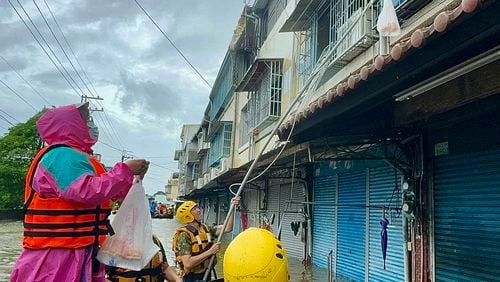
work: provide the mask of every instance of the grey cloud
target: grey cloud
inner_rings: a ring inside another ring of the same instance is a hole
[[[73,89],[68,82],[64,78],[54,67],[50,70],[41,71],[37,73],[27,77],[28,81],[29,81],[33,84],[35,84],[42,88],[55,89],[59,92],[73,92],[73,95],[81,92],[80,88],[84,91],[84,87],[80,81],[79,81],[75,72],[68,69],[69,73],[78,84],[79,88],[75,86],[74,82],[70,79],[64,71],[63,72],[74,87]]]
[[[14,57],[9,57],[3,56],[6,61],[18,72],[28,67],[28,62],[26,58],[18,56]],[[8,72],[12,71],[12,69],[5,61],[0,58],[0,73],[3,72]]]
[[[117,130],[125,144],[117,144],[103,136],[103,141],[119,148],[127,149],[146,156],[172,154],[177,144],[180,125],[186,123],[200,123],[210,91],[132,0],[47,0],[66,36],[100,96],[106,98],[103,102]],[[169,0],[138,0],[188,58],[210,82],[214,80],[243,7],[243,1],[227,0]],[[0,53],[15,64],[17,69],[50,101],[57,105],[73,103],[79,99],[39,47],[7,2],[0,0]],[[71,68],[52,38],[31,0],[21,1],[69,71]],[[20,92],[31,93],[37,106],[45,103],[12,74],[6,71],[0,59],[0,75],[8,75],[8,82]],[[22,120],[30,116],[30,108],[13,99],[3,106],[12,107],[12,114]],[[101,145],[104,158],[118,158],[120,153]],[[144,127],[131,128],[136,132],[131,136],[125,136],[125,132],[132,132],[130,126],[141,123],[147,117]],[[53,24],[42,0],[35,0],[41,7],[48,19]],[[145,149],[143,139],[136,136],[148,136],[151,141]],[[148,42],[138,42],[135,36],[141,36]]]
[[[129,72],[122,71],[120,74],[120,79],[119,92],[122,96],[120,101],[123,108],[128,111],[136,109],[141,109],[145,112],[155,115],[158,117],[175,115],[182,106],[182,98],[179,94],[174,92],[169,86],[161,82],[157,82],[147,79],[139,79]]]

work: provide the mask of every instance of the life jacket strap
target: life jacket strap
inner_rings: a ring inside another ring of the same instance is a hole
[[[92,236],[99,235],[107,235],[109,230],[105,229],[99,229],[97,232],[93,230],[91,231],[86,231],[64,232],[52,232],[30,231],[24,231],[24,236],[29,237],[79,237]]]
[[[70,210],[47,210],[31,209],[27,209],[26,211],[26,215],[48,215],[46,216],[55,215],[83,215],[94,214],[98,212],[102,215],[106,215],[107,217],[111,211],[111,209],[104,209],[101,208],[97,209],[92,209]]]
[[[34,229],[57,229],[72,228],[76,229],[77,228],[94,226],[95,224],[93,221],[92,222],[68,223],[29,223],[25,222],[24,225],[25,228]],[[106,219],[98,221],[100,226],[101,225],[107,225],[108,221],[107,219]]]

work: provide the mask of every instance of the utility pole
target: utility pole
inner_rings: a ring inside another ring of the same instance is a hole
[[[81,97],[81,101],[82,103],[86,102],[90,100],[105,100],[99,96],[96,97],[83,95]],[[89,112],[103,112],[104,110],[101,106],[101,109],[95,108],[93,108],[89,107]]]
[[[132,151],[124,150],[122,152],[121,162],[126,162],[124,161],[134,158],[129,154],[132,153]]]

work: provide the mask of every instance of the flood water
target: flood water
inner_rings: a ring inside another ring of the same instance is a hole
[[[11,269],[15,262],[22,248],[21,244],[22,236],[22,221],[0,220],[0,281],[8,281]],[[172,238],[176,228],[180,226],[177,220],[169,219],[153,219],[153,231],[160,239],[167,253],[168,261],[170,265],[174,265],[175,261],[175,257],[171,249],[172,243]],[[292,281],[327,281],[325,269],[318,269],[306,270],[299,259],[289,258],[289,270]],[[220,258],[216,267],[218,276],[222,278],[222,261]],[[223,240],[222,251],[227,247],[228,240]],[[229,235],[225,237],[229,239]]]

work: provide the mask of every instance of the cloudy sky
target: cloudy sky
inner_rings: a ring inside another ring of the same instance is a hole
[[[78,103],[82,94],[96,93],[105,100],[94,106],[104,108],[105,113],[97,112],[93,114],[100,128],[100,141],[94,148],[96,152],[102,154],[104,163],[111,166],[121,158],[121,150],[129,150],[132,155],[150,160],[152,164],[144,182],[147,193],[163,190],[167,179],[178,168],[173,158],[175,149],[179,148],[179,137],[182,124],[199,123],[208,100],[210,89],[182,58],[167,40],[132,0],[0,0],[0,113],[7,121],[0,116],[0,136],[4,135],[12,124],[25,121],[44,107]],[[243,0],[138,0],[168,36],[207,80],[212,84],[223,59],[244,4]],[[64,76],[57,69],[21,20],[11,5],[13,5],[56,64],[60,61],[65,67],[59,67]],[[73,69],[38,10],[37,5],[77,71]],[[50,12],[52,12],[65,37],[61,34]],[[43,36],[41,37],[31,23],[27,14]],[[46,46],[44,40],[50,45],[57,59]]]

